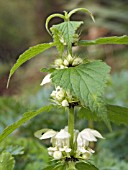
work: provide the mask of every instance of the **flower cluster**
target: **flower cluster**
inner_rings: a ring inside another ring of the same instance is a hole
[[[71,148],[69,147],[70,145],[70,135],[65,129],[61,129],[60,132],[57,132],[53,130],[50,130],[43,134],[40,138],[40,139],[44,139],[51,138],[52,147],[49,147],[48,150],[49,155],[53,157],[57,160],[57,159],[61,159],[63,157],[70,157]]]
[[[83,63],[83,60],[81,58],[77,57],[72,57],[70,54],[66,56],[65,59],[61,59],[61,58],[55,60],[54,65],[56,69],[62,69],[70,67],[73,67]]]
[[[76,102],[75,98],[73,98],[73,97],[70,93],[69,91],[66,91],[59,86],[53,91],[52,90],[51,96],[53,99],[53,101],[57,104],[62,106],[65,107],[69,106],[70,103]]]
[[[103,138],[101,134],[96,130],[90,129],[89,128],[85,129],[80,132],[78,130],[74,130],[74,145],[73,149],[74,149],[73,151],[71,147],[70,149],[70,135],[68,132],[68,128],[66,127],[65,129],[61,129],[60,132],[57,132],[53,130],[49,130],[43,134],[40,138],[40,139],[44,139],[51,138],[52,147],[49,147],[48,150],[49,155],[53,157],[54,159],[58,160],[66,157],[70,158],[71,157],[71,153],[74,153],[74,158],[79,158],[83,159],[88,160],[90,157],[95,151],[90,148],[89,145],[90,142],[96,142],[97,140],[97,138]]]

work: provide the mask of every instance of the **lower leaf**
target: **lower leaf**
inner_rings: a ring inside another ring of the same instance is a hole
[[[47,111],[47,112],[50,111],[53,106],[51,105],[49,106],[45,106],[41,108],[36,111],[32,111],[24,113],[21,119],[20,119],[6,128],[4,130],[2,133],[1,135],[0,133],[0,142],[1,142],[10,134],[15,130],[20,127],[20,126],[36,116],[41,113]]]
[[[123,124],[128,125],[128,108],[114,105],[107,105],[107,111],[108,119],[112,122],[118,124]],[[102,120],[97,116],[96,112],[92,112],[89,108],[81,108],[79,112],[78,111],[78,116],[82,118],[86,118],[87,120],[100,121]]]
[[[94,165],[87,163],[83,162],[80,162],[76,163],[76,169],[79,170],[98,170],[98,167],[97,169]]]

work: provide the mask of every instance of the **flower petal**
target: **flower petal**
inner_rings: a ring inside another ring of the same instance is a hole
[[[57,132],[53,130],[50,130],[48,131],[41,136],[40,139],[47,139],[53,137],[57,134]]]
[[[55,138],[58,139],[66,139],[70,138],[70,134],[63,129],[61,129],[61,131],[57,133],[57,134]]]
[[[92,141],[96,142],[97,140],[93,134],[91,133],[90,129],[85,129],[79,133],[81,134],[81,135],[83,139],[88,140],[86,141],[91,141],[94,142]]]
[[[91,129],[91,132],[94,136],[98,138],[102,138],[103,140],[103,136],[96,130]]]
[[[51,82],[51,77],[50,79],[51,74],[47,74],[42,81],[40,85],[43,86],[43,85]]]

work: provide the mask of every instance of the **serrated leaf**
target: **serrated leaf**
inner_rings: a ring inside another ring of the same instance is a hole
[[[45,106],[41,108],[36,111],[32,111],[24,113],[21,119],[20,119],[11,125],[4,129],[4,131],[3,131],[1,135],[0,133],[0,142],[1,142],[10,134],[15,130],[20,127],[20,126],[36,116],[41,113],[46,111],[49,112],[53,106],[51,105],[49,106]]]
[[[9,82],[11,77],[18,68],[24,63],[37,55],[52,47],[56,44],[53,43],[43,43],[45,44],[41,44],[31,47],[22,54],[20,55],[18,60],[17,61],[13,66],[10,71],[10,72],[7,85],[8,87]]]
[[[128,44],[128,36],[126,35],[122,36],[119,37],[117,36],[107,37],[100,38],[93,40],[82,40],[77,43],[78,46],[85,46],[96,45],[100,44],[98,45],[103,44]]]
[[[9,152],[2,152],[2,154],[0,156],[0,170],[13,170],[15,164],[15,160],[14,159]]]
[[[128,125],[128,108],[114,105],[107,105],[107,111],[108,119],[112,122],[118,124],[123,124]],[[79,112],[78,111],[78,116],[82,118],[84,118],[88,120],[99,121],[101,121],[95,112],[93,112],[88,108],[81,108]]]
[[[62,38],[64,42],[68,47],[68,48],[71,53],[71,46],[74,41],[74,36],[76,32],[76,31],[80,26],[80,25],[84,23],[81,21],[66,21],[62,23],[57,25],[53,25],[51,29],[51,30],[54,35],[54,32],[57,32],[58,30],[59,36],[63,36],[60,38]],[[58,42],[58,37],[56,37],[57,40],[55,41]],[[58,43],[58,46],[62,44]],[[55,39],[55,35],[54,36]]]
[[[64,41],[63,37],[62,32],[61,32],[55,28],[50,30],[52,30],[52,31],[54,42],[58,51],[60,54],[61,56],[63,54],[64,50]]]
[[[106,115],[107,109],[106,111],[105,105],[102,99],[102,95],[104,91],[104,88],[106,84],[108,76],[108,74],[110,71],[110,67],[104,63],[100,61],[93,61],[88,63],[82,64],[76,67],[70,67],[65,69],[59,70],[55,70],[51,75],[52,82],[56,85],[61,87],[65,89],[66,90],[70,90],[71,94],[79,99],[84,106],[89,107],[91,111],[96,111],[104,120],[105,122],[107,119]]]
[[[82,162],[78,162],[77,164],[76,162],[76,169],[79,170],[98,170],[98,168],[97,168],[93,165],[89,163]]]

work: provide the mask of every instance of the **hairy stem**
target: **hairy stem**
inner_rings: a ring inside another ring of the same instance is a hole
[[[70,108],[69,110],[68,117],[68,131],[70,134],[70,146],[73,151],[73,146],[74,132],[74,108]]]

